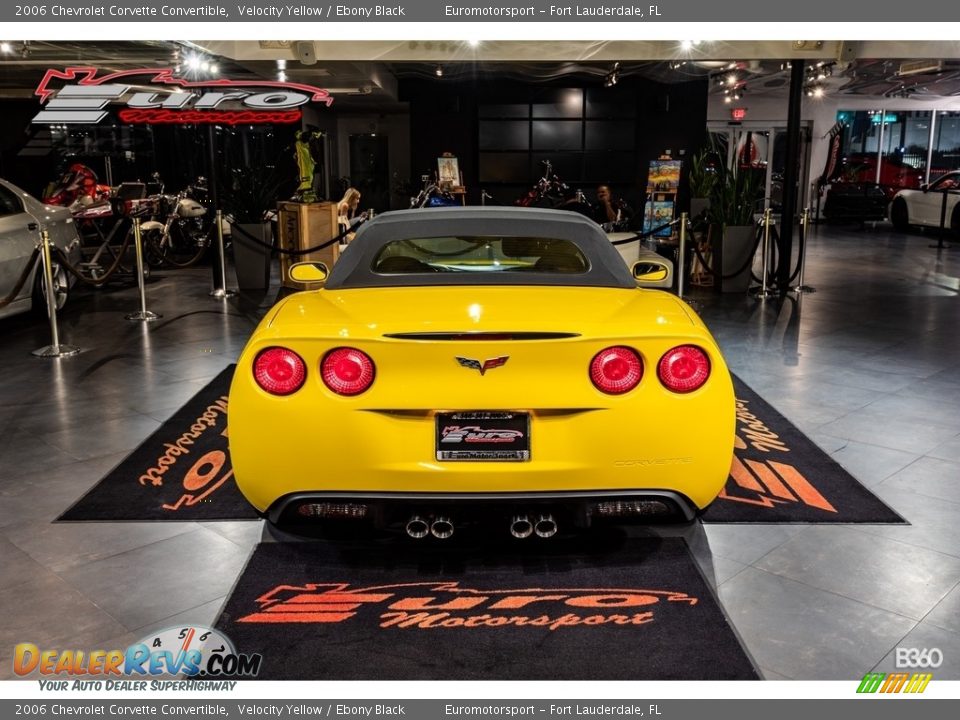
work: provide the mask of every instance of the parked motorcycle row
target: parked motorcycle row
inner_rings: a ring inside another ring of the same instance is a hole
[[[575,212],[593,218],[595,214],[595,207],[581,189],[574,189],[566,183],[554,172],[552,164],[548,159],[541,163],[544,167],[544,175],[521,197],[516,199],[512,204],[521,207],[530,207],[565,210]],[[411,198],[410,209],[460,206],[460,201],[450,192],[440,187],[431,174],[421,176],[423,187],[417,195]],[[614,223],[605,223],[604,229],[610,232],[628,230],[629,218],[625,211],[623,219]],[[498,202],[484,191],[483,196],[484,204],[504,204]],[[627,211],[626,206],[620,200],[620,210]]]
[[[155,174],[150,182],[123,183],[115,187],[100,184],[94,172],[78,162],[44,193],[44,203],[67,207],[72,214],[83,241],[84,258],[81,269],[95,279],[104,272],[105,261],[113,257],[116,245],[125,245],[132,228],[131,218],[139,217],[145,260],[151,268],[172,267],[176,268],[189,267],[202,259],[210,246],[214,220],[206,179],[201,177],[177,193],[167,193],[160,178]]]

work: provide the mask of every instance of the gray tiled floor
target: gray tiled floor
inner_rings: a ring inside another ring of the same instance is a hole
[[[797,300],[755,300],[694,289],[693,300],[722,346],[732,369],[887,503],[911,521],[911,526],[700,525],[671,532],[684,535],[744,642],[767,678],[857,678],[870,669],[890,670],[896,646],[940,647],[946,660],[935,676],[960,680],[960,292],[960,251],[931,251],[927,237],[896,235],[880,230],[819,227],[811,239],[806,281],[819,291]],[[262,532],[259,522],[52,525],[51,521],[171,413],[235,358],[269,298],[218,303],[207,297],[209,269],[155,274],[147,289],[151,307],[165,317],[147,328],[121,319],[137,305],[132,288],[79,293],[61,321],[63,337],[85,348],[79,357],[57,361],[33,359],[28,351],[48,343],[46,325],[22,316],[0,321],[0,607],[0,679],[10,674],[9,652],[16,641],[76,647],[121,645],[177,620],[211,623]]]

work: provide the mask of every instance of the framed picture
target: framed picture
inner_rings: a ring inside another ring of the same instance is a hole
[[[648,192],[662,192],[673,193],[677,192],[680,183],[681,161],[677,160],[654,160],[649,162],[648,185]]]
[[[460,177],[458,161],[457,157],[450,155],[445,155],[438,158],[438,185],[445,190],[460,185]]]
[[[673,227],[661,227],[673,221],[674,217],[674,201],[651,201],[647,203],[647,211],[644,218],[643,232],[650,232],[658,228],[662,228],[655,233],[653,237],[670,237],[673,231]]]

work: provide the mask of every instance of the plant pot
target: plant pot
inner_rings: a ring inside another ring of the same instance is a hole
[[[710,198],[704,198],[694,197],[690,199],[690,218],[695,219],[702,215],[710,206]]]
[[[756,235],[754,225],[728,226],[724,229],[722,256],[722,272],[723,276],[722,289],[723,293],[732,292],[745,293],[750,285],[752,265],[749,261],[753,255]],[[744,269],[732,277],[728,276],[741,268]]]
[[[266,247],[271,245],[271,227],[269,223],[235,223],[231,235],[238,286],[241,291],[261,291],[269,289],[271,262],[271,250]]]

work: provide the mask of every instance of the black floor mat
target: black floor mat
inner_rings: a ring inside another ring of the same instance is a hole
[[[737,438],[731,474],[723,491],[701,518],[707,523],[879,523],[888,524],[905,523],[904,519],[886,505],[798,429],[738,378],[734,377],[737,400]]]
[[[544,542],[503,541],[463,544],[394,538],[359,541],[261,544],[257,547],[216,625],[233,640],[239,652],[263,654],[261,680],[400,680],[404,679],[523,680],[757,679],[757,673],[707,586],[683,540],[675,538],[630,538],[614,529]]]
[[[241,494],[233,479],[225,432],[227,424],[227,397],[235,366],[230,365],[170,418],[95,486],[59,517],[58,521],[95,521],[156,520],[192,521],[257,519],[258,515]]]
[[[227,400],[233,365],[220,374],[57,520],[66,521],[168,520],[187,521],[256,519],[257,515],[238,490],[233,479],[225,434]],[[902,519],[740,380],[734,377],[738,403],[737,445],[732,472],[724,491],[703,516],[703,522],[903,523]]]

